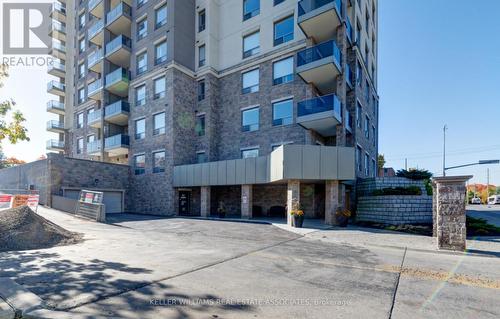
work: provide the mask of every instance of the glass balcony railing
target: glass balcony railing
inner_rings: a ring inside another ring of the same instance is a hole
[[[94,123],[101,120],[101,110],[96,110],[88,114],[87,117],[87,122],[90,123]]]
[[[297,53],[297,65],[298,67],[329,57],[334,57],[335,61],[340,69],[342,54],[334,40],[330,40],[312,47],[302,50]]]
[[[96,153],[101,151],[101,140],[97,140],[87,143],[87,153]]]
[[[66,15],[66,5],[58,1],[56,1],[52,3],[52,11],[57,11],[65,15]]]
[[[121,81],[125,82],[129,82],[130,78],[130,72],[124,68],[119,68],[106,75],[106,80],[105,82],[107,87]]]
[[[88,66],[89,68],[93,66],[101,61],[103,57],[103,54],[101,49],[97,49],[88,56]]]
[[[46,145],[48,149],[64,149],[64,141],[54,140],[49,140]]]
[[[97,79],[97,80],[93,82],[88,85],[88,95],[91,95],[102,89],[103,85],[103,83],[102,79]]]
[[[120,134],[105,139],[105,148],[108,149],[115,148],[123,146],[129,146],[130,142],[130,139],[128,135]]]
[[[94,38],[97,34],[103,30],[104,26],[104,20],[100,20],[90,27],[88,31],[88,35],[89,39],[90,39]]]
[[[333,111],[338,120],[341,121],[341,102],[335,94],[329,94],[331,95],[322,96],[300,102],[298,104],[298,113],[297,113],[299,117],[329,111]]]
[[[102,2],[100,1],[104,1],[102,0],[90,0],[88,3],[88,7],[89,11],[93,10],[96,6]]]
[[[52,42],[52,48],[62,52],[65,53],[66,53],[66,48],[64,44],[60,41],[54,40]]]
[[[340,17],[341,16],[342,8],[342,1],[340,0],[300,0],[298,4],[298,15],[299,17],[319,8],[323,6],[331,3],[335,3],[335,7]]]
[[[48,69],[49,73],[53,70],[57,70],[63,72],[65,71],[65,64],[63,63],[59,60],[53,60],[53,62],[52,63],[48,65]]]
[[[132,9],[129,5],[123,2],[120,2],[119,4],[108,13],[106,17],[106,21],[108,25],[112,23],[115,20],[122,15],[131,16]]]
[[[64,103],[58,101],[52,100],[48,102],[47,103],[47,110],[56,110],[63,111],[65,110]]]
[[[130,111],[130,107],[128,102],[120,100],[105,107],[105,117],[106,117],[122,113],[123,112],[128,112]]]
[[[55,90],[65,91],[65,85],[63,83],[53,80],[49,82],[47,86],[47,89],[50,90],[57,89]]]
[[[47,122],[47,129],[53,129],[64,130],[64,124],[65,123],[54,120],[51,120]]]
[[[49,32],[52,32],[57,31],[65,34],[66,32],[66,28],[64,24],[58,21],[54,20],[53,20],[50,26],[50,28]]]
[[[123,46],[128,48],[131,49],[132,43],[131,39],[124,35],[120,35],[112,40],[108,43],[106,45],[106,55],[110,54],[118,49]]]
[[[353,37],[353,29],[352,25],[348,16],[346,18],[346,34],[348,41],[352,43]]]
[[[353,86],[353,74],[349,65],[350,64],[346,64],[345,68],[345,72],[346,82],[352,89]]]

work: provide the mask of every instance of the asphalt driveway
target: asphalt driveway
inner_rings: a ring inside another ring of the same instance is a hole
[[[93,318],[103,316],[123,318],[413,318],[471,317],[480,318],[500,318],[500,259],[494,255],[482,254],[473,255],[440,253],[423,249],[409,249],[404,246],[369,245],[359,242],[337,241],[338,230],[323,230],[303,236],[280,229],[271,225],[176,218],[167,219],[144,216],[124,215],[111,219],[112,224],[100,224],[83,220],[50,209],[40,208],[39,213],[65,228],[84,234],[84,242],[76,245],[41,250],[0,254],[0,277],[10,277],[30,291],[41,297],[49,308],[66,311],[70,314],[85,314]]]
[[[485,219],[491,224],[495,225],[500,228],[500,205],[471,205],[467,207],[467,215],[472,217]]]

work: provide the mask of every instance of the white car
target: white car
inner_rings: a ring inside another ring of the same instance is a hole
[[[500,204],[500,195],[493,195],[488,198],[488,203],[489,205],[493,205]]]
[[[481,199],[477,197],[475,197],[471,199],[471,204],[478,205],[482,204],[481,203]]]

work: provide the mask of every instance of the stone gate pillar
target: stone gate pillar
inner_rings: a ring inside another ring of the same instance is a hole
[[[330,225],[337,225],[335,216],[336,212],[339,207],[343,207],[345,202],[344,195],[345,197],[345,186],[337,180],[327,180],[325,184],[325,224]]]
[[[436,184],[436,223],[437,243],[438,249],[442,249],[460,251],[464,251],[466,248],[466,187],[465,182],[473,176],[450,176],[448,177],[442,177],[434,178],[432,182]]]
[[[433,193],[432,198],[432,202],[433,230],[433,237],[437,237],[437,185],[433,180],[432,182],[432,187]]]
[[[291,213],[293,206],[292,204],[296,201],[300,203],[300,181],[298,180],[290,180],[288,181],[287,190],[287,223],[290,227],[292,224],[292,220]]]
[[[209,217],[210,215],[211,201],[211,190],[210,186],[202,186],[200,192],[200,207],[201,217]]]
[[[253,199],[252,201],[253,193],[253,186],[251,185],[242,185],[241,188],[241,218],[246,219],[250,219],[254,216],[252,216],[253,211],[252,213]]]

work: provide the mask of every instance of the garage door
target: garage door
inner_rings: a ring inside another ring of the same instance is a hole
[[[114,213],[123,213],[122,202],[123,204],[122,196],[122,192],[117,192],[103,191],[103,203],[105,204],[106,212],[107,214]],[[79,190],[64,190],[64,197],[72,198],[78,201],[80,192]]]

